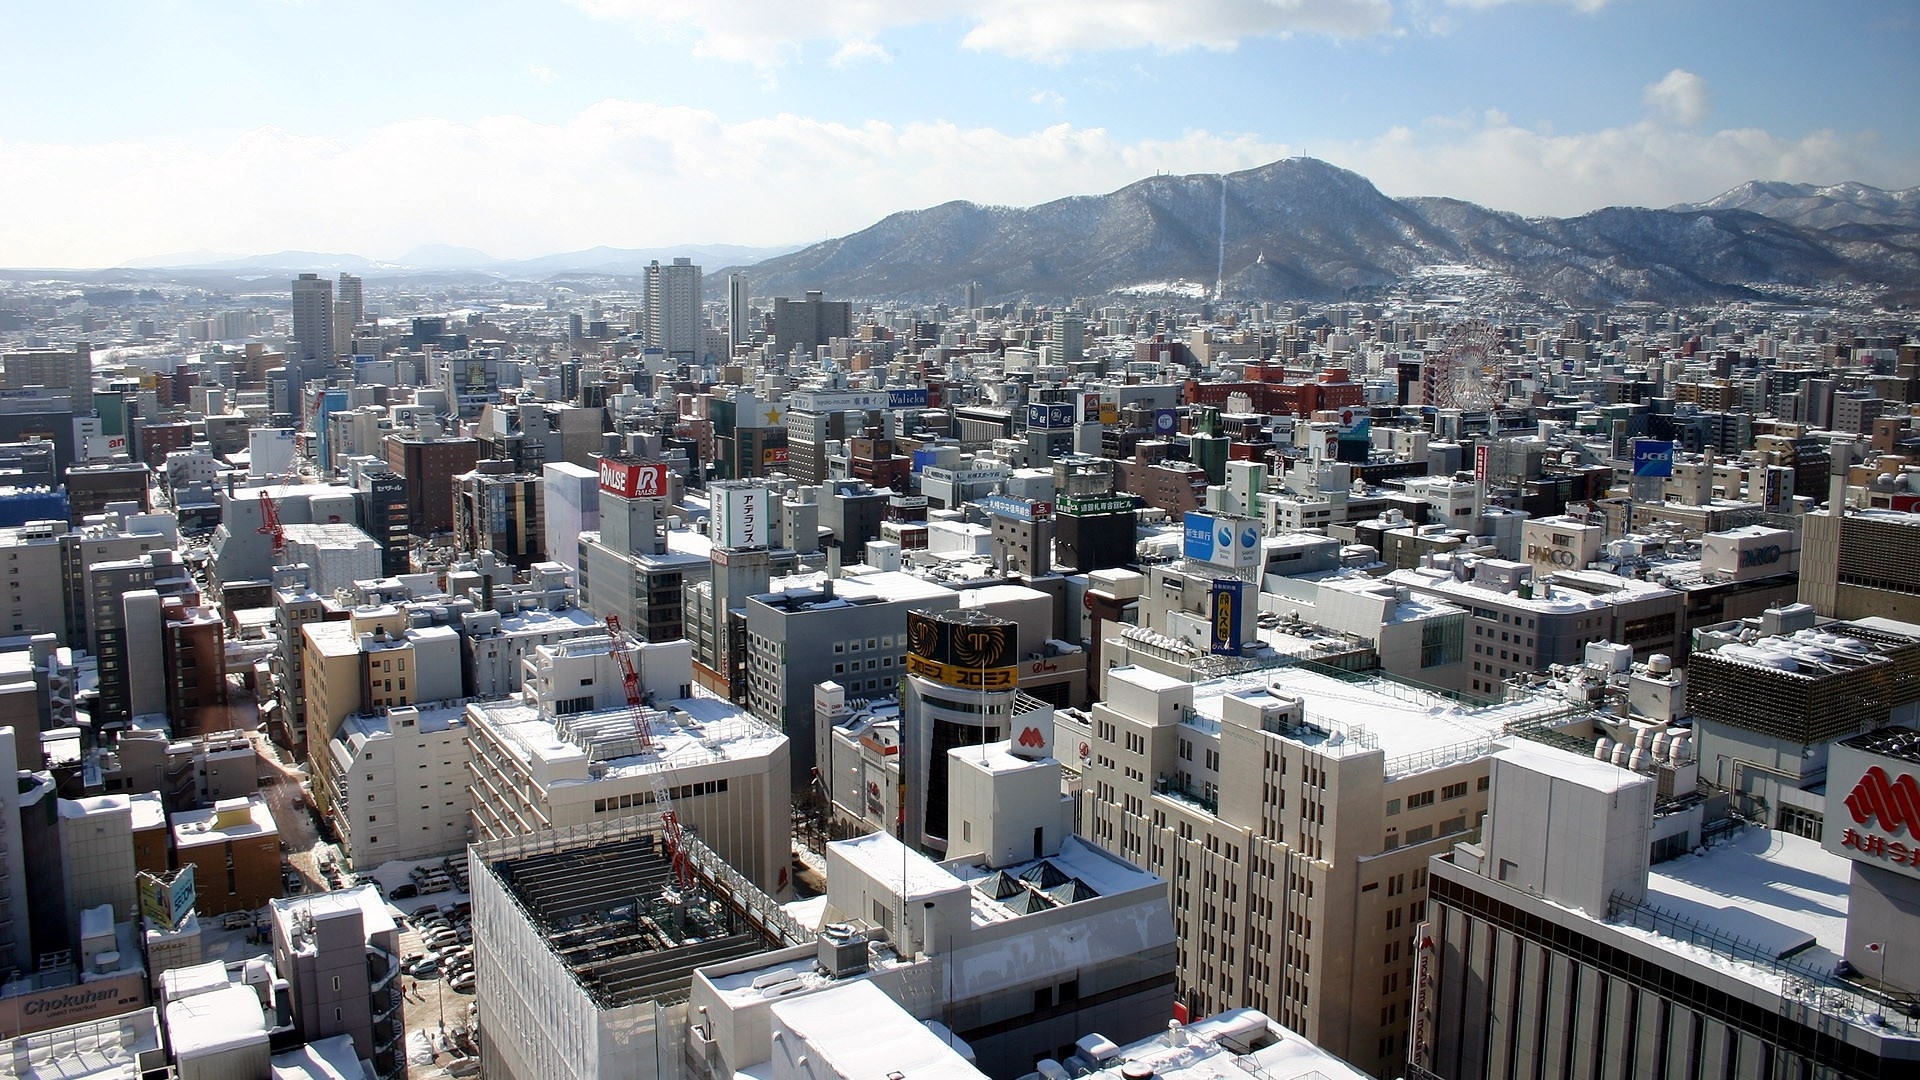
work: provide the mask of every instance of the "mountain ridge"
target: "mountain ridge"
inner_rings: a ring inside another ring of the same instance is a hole
[[[1024,208],[953,202],[890,214],[867,228],[747,267],[755,295],[797,295],[812,288],[852,300],[951,300],[973,280],[992,298],[1066,299],[1122,292],[1148,282],[1179,279],[1217,285],[1230,297],[1245,299],[1334,299],[1398,284],[1422,269],[1451,264],[1508,278],[1526,288],[1581,303],[1724,300],[1868,285],[1880,297],[1920,299],[1920,190],[1889,192],[1852,182],[1820,188],[1754,181],[1702,203],[1665,208],[1605,207],[1572,218],[1530,217],[1442,197],[1389,198],[1360,175],[1311,158],[1289,158],[1235,173],[1148,177],[1102,195],[1076,195]]]

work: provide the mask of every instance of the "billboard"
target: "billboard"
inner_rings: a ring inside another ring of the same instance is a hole
[[[1154,416],[1154,433],[1157,438],[1170,438],[1178,432],[1178,417],[1176,409],[1156,409]]]
[[[775,447],[762,450],[762,464],[766,467],[784,466],[788,464],[790,452],[788,447]]]
[[[1235,569],[1246,569],[1258,566],[1262,548],[1260,527],[1251,519],[1233,515],[1215,515],[1190,510],[1184,518],[1183,554],[1186,558]]]
[[[1103,424],[1110,425],[1118,422],[1118,408],[1117,404],[1102,401],[1099,412],[1099,421]]]
[[[1475,446],[1474,467],[1474,478],[1477,485],[1485,486],[1489,480],[1491,447],[1485,443]]]
[[[1635,439],[1632,443],[1632,476],[1637,477],[1652,477],[1661,478],[1670,477],[1672,473],[1674,443],[1670,441],[1646,439]]]
[[[1068,496],[1060,498],[1058,506],[1064,512],[1076,515],[1089,515],[1110,514],[1135,511],[1136,507],[1133,497],[1126,495],[1104,495],[1100,496]]]
[[[991,515],[1025,521],[1046,520],[1052,517],[1053,504],[1049,502],[1038,502],[995,493],[983,496],[978,501],[984,510]]]
[[[929,613],[909,612],[907,665],[909,673],[952,686],[976,689],[1009,689],[1017,685],[1016,625],[1004,622],[956,621]]]
[[[137,888],[140,914],[156,926],[168,930],[177,929],[192,910],[196,899],[196,893],[193,864],[185,864],[168,878],[148,872],[141,872],[137,877]]]
[[[1101,414],[1101,398],[1099,394],[1094,392],[1083,393],[1083,400],[1082,421],[1090,423],[1099,422]]]
[[[1823,846],[1835,854],[1869,865],[1913,877],[1920,877],[1920,767],[1906,760],[1848,745],[1851,740],[1835,744],[1830,750]]]
[[[1031,428],[1049,429],[1070,428],[1074,425],[1073,406],[1069,403],[1030,403],[1027,407],[1027,426]]]
[[[1212,603],[1210,645],[1212,654],[1239,655],[1242,643],[1242,605],[1243,591],[1247,583],[1238,579],[1216,579],[1211,590]]]
[[[712,539],[716,548],[765,547],[769,542],[769,491],[764,485],[740,482],[723,482],[710,485],[712,504]]]
[[[1198,511],[1189,511],[1184,516],[1183,557],[1203,561],[1212,561],[1215,541],[1214,525],[1212,516]]]
[[[815,413],[857,410],[885,410],[893,407],[890,391],[798,391],[791,395],[789,401],[791,409]]]
[[[667,494],[667,466],[659,464],[641,464],[602,457],[599,467],[599,487],[603,492],[627,498],[662,497]]]
[[[1029,760],[1043,760],[1053,756],[1055,737],[1053,710],[1049,708],[1035,708],[1013,717],[1009,735],[1010,751],[1014,756]]]
[[[890,407],[898,409],[905,408],[926,407],[930,401],[928,391],[925,387],[889,389],[888,396]]]
[[[86,458],[91,459],[109,458],[119,456],[125,456],[129,453],[127,436],[121,435],[87,435],[86,440]]]

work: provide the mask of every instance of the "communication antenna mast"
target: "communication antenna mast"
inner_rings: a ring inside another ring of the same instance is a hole
[[[1223,298],[1226,227],[1226,214],[1227,174],[1223,173],[1220,176],[1220,190],[1218,244],[1218,257],[1214,297],[1216,301]]]

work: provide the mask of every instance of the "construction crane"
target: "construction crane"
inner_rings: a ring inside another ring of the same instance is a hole
[[[284,552],[285,538],[276,499],[263,487],[259,492],[260,510],[263,524],[257,529],[258,533],[269,536],[271,540],[273,556],[276,564]]]
[[[629,640],[617,616],[610,614],[605,619],[610,639],[609,654],[620,669],[622,686],[634,725],[637,744],[641,753],[654,752],[656,760],[648,767],[676,884],[683,895],[691,891],[696,883],[693,865],[685,847],[683,832],[674,807],[668,767],[661,755],[661,748],[652,738],[651,727],[637,672],[624,647]]]
[[[277,564],[284,552],[285,536],[276,498],[263,486],[259,495],[262,524],[256,531],[271,538],[273,560]],[[297,475],[298,459],[296,454],[281,481],[282,490]]]

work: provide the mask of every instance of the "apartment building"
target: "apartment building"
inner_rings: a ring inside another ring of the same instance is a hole
[[[354,1054],[373,1065],[376,1075],[385,1080],[406,1076],[404,997],[401,991],[399,932],[385,900],[374,885],[364,885],[352,889],[271,901],[272,949],[275,966],[288,983],[299,1038],[309,1043],[344,1035],[352,1038]]]
[[[327,747],[337,788],[330,815],[347,861],[356,868],[370,868],[391,860],[424,858],[462,849],[468,840],[471,803],[468,787],[465,703],[459,701],[421,706],[397,705],[378,713],[357,713],[344,719]]]
[[[1396,683],[1286,668],[1191,683],[1134,666],[1106,670],[1104,700],[1091,708],[1081,750],[1082,830],[1097,845],[1168,879],[1177,934],[1179,999],[1194,1016],[1242,1005],[1260,1009],[1319,1045],[1378,1076],[1397,1076],[1406,1061],[1408,990],[1413,958],[1405,940],[1425,904],[1426,858],[1475,831],[1486,806],[1488,758],[1494,738],[1515,723],[1550,724],[1569,707],[1537,700],[1476,709]],[[1079,727],[1069,714],[1062,729]]]

